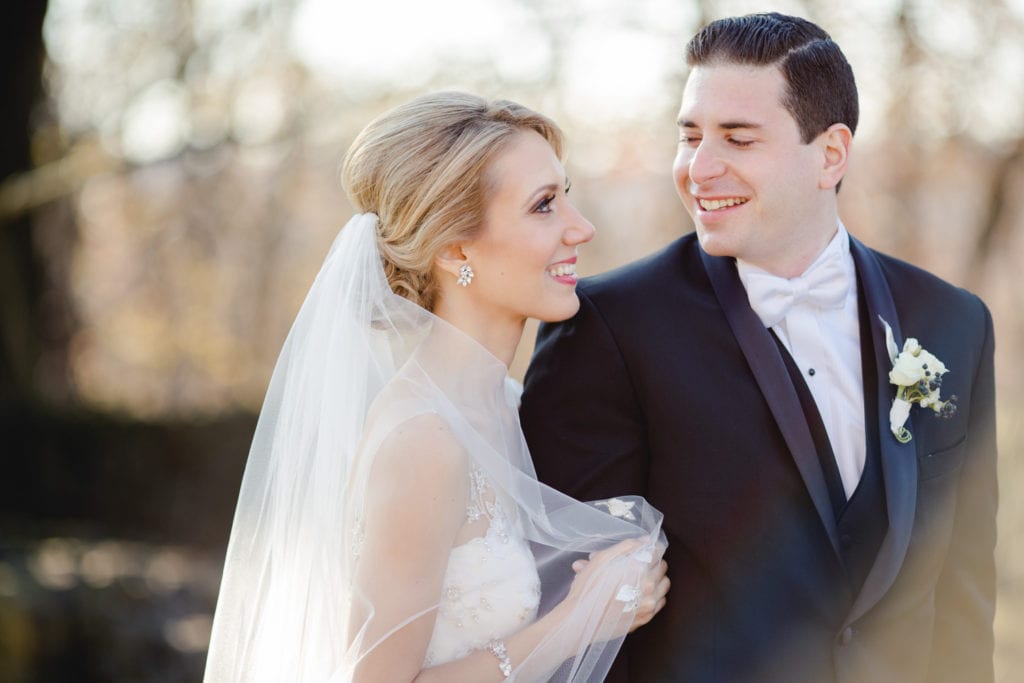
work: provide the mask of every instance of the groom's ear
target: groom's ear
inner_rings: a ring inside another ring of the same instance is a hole
[[[459,243],[449,245],[443,248],[434,259],[434,266],[454,276],[459,277],[459,268],[468,262],[468,258],[463,248],[463,243]]]
[[[845,175],[848,166],[850,145],[852,140],[852,133],[847,125],[837,122],[820,134],[816,141],[822,153],[822,163],[819,174],[819,189],[826,190],[836,188]]]

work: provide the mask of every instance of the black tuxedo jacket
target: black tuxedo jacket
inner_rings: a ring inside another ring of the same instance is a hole
[[[707,256],[691,233],[644,260],[580,283],[580,313],[564,323],[542,326],[526,380],[520,417],[541,480],[583,500],[639,493],[664,512],[671,588],[665,610],[631,636],[610,675],[609,681],[828,682],[992,681],[995,578],[996,471],[992,321],[980,299],[914,267],[850,241],[861,292],[860,316],[866,315],[878,374],[864,385],[877,392],[877,433],[885,503],[881,540],[862,585],[852,585],[841,561],[842,544],[857,543],[856,534],[840,538],[809,428],[778,348],[749,305],[733,259]],[[916,405],[907,424],[914,438],[902,445],[890,433],[888,413],[895,391],[887,377],[891,365],[879,316],[891,324],[901,349],[903,337],[914,337],[948,366],[941,393],[958,397],[958,411],[947,421]]]

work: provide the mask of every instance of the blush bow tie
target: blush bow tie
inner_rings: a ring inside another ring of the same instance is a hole
[[[805,302],[822,309],[835,309],[841,307],[846,298],[850,284],[847,272],[842,260],[841,252],[834,250],[802,275],[791,279],[787,279],[758,271],[748,272],[745,284],[751,307],[766,327],[772,327],[784,319],[793,306]]]

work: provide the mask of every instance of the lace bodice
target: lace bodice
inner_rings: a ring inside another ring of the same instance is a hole
[[[517,524],[507,513],[501,500],[495,496],[482,471],[474,467],[470,474],[470,494],[466,512],[467,524],[473,524],[484,518],[488,521],[485,533],[453,548],[450,554],[434,629],[425,660],[425,666],[436,665],[464,657],[474,650],[484,649],[490,641],[508,636],[536,618],[540,595],[540,583],[534,558]]]

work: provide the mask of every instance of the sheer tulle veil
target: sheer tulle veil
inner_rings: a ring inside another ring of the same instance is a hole
[[[275,366],[251,446],[229,542],[208,655],[205,681],[350,681],[360,660],[408,623],[437,609],[437,603],[409,606],[408,613],[383,625],[370,596],[378,594],[363,563],[382,561],[363,552],[366,493],[381,484],[374,477],[374,459],[383,441],[399,426],[424,413],[444,421],[471,465],[484,473],[532,552],[541,581],[541,614],[564,598],[573,580],[572,560],[627,539],[644,538],[643,549],[610,562],[586,582],[585,596],[527,657],[512,662],[514,680],[597,681],[604,677],[621,644],[622,625],[633,617],[620,599],[623,588],[637,585],[649,562],[657,560],[664,546],[660,514],[638,497],[582,504],[538,482],[518,423],[516,391],[504,364],[471,338],[419,306],[393,293],[385,278],[377,246],[376,215],[355,215],[337,236],[299,312]]]

